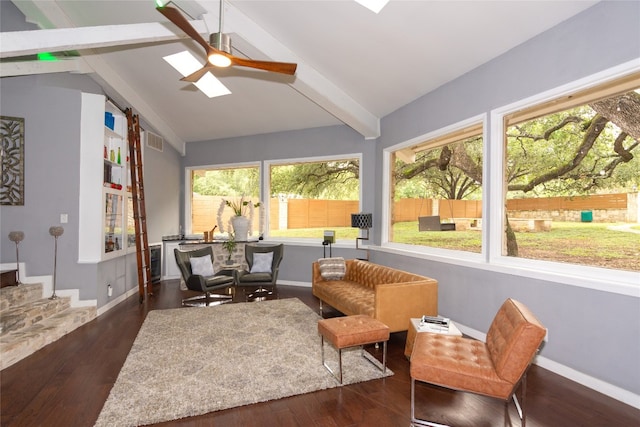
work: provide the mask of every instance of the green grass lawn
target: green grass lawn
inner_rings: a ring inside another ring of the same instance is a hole
[[[607,227],[621,224],[569,222],[553,222],[550,232],[516,232],[519,253],[519,257],[602,267],[621,270],[640,271],[640,234],[610,229]],[[480,230],[454,231],[438,231],[418,232],[418,221],[397,223],[393,227],[393,240],[399,243],[481,253],[482,237]],[[322,241],[325,228],[321,229],[309,229],[287,230],[272,232],[271,236],[292,237],[301,237],[318,236],[318,240]],[[348,227],[342,228],[334,228],[337,239],[356,239],[359,230]],[[636,230],[640,227],[632,226]]]

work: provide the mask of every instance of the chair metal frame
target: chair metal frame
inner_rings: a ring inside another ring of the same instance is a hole
[[[174,254],[176,261],[186,285],[189,290],[203,293],[204,296],[200,295],[182,299],[182,305],[191,306],[210,305],[213,299],[216,304],[232,301],[233,295],[211,293],[213,291],[227,288],[234,285],[235,281],[234,277],[225,274],[215,273],[213,277],[228,278],[225,280],[218,280],[220,283],[212,285],[207,285],[207,277],[192,274],[191,267],[189,260],[192,257],[197,257],[210,255],[213,263],[213,251],[210,245],[206,247],[190,251],[181,251],[177,248],[174,249]]]
[[[508,419],[508,406],[510,399],[514,402],[522,427],[526,427],[526,379],[528,371],[543,342],[546,330],[526,306],[512,299],[507,299],[496,314],[489,329],[484,343],[490,363],[492,363],[495,374],[501,379],[503,385],[512,384],[509,389],[505,388],[501,390],[482,389],[480,383],[468,382],[475,375],[472,368],[463,363],[458,363],[464,355],[462,350],[455,350],[432,357],[429,349],[438,342],[448,348],[456,349],[465,341],[470,342],[475,340],[465,337],[439,337],[431,335],[422,336],[417,355],[415,345],[411,358],[411,364],[416,363],[416,374],[411,369],[411,427],[448,427],[448,426],[415,417],[415,383],[418,381],[453,390],[482,395],[505,401],[505,419]],[[522,402],[519,402],[515,393],[520,386]],[[451,372],[451,381],[448,385],[446,377],[440,376]],[[434,375],[435,383],[428,381]],[[476,380],[481,381],[484,377],[477,377]]]
[[[236,285],[244,287],[258,285],[257,289],[246,296],[247,300],[261,300],[266,299],[269,295],[273,295],[275,291],[279,270],[279,266],[283,258],[284,248],[284,244],[247,244],[245,247],[245,259],[249,270],[237,271],[235,277]],[[271,269],[271,279],[269,282],[265,281],[242,281],[243,276],[249,275],[253,262],[253,253],[268,253],[274,252]],[[263,286],[272,286],[271,291]]]

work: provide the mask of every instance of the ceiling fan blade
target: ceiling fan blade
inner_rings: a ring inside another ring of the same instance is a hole
[[[290,63],[253,60],[236,57],[228,53],[211,46],[194,28],[178,9],[168,6],[155,8],[163,15],[205,49],[207,59],[213,54],[218,54],[226,57],[230,60],[232,65],[248,67],[273,72],[290,75],[294,75],[298,64]],[[204,67],[181,80],[189,82],[196,82],[208,71],[214,67],[208,61]]]
[[[198,33],[184,16],[175,8],[168,6],[158,7],[156,9],[195,41],[201,45],[205,50],[208,57],[212,53],[219,53],[219,51],[208,44],[206,40]]]
[[[290,75],[294,75],[298,64],[293,63],[275,62],[254,60],[241,58],[234,56],[230,57],[233,65],[248,67],[258,69],[279,73]]]
[[[203,67],[196,71],[180,79],[180,80],[184,82],[195,83],[203,77],[207,72],[208,71],[215,67],[207,62]]]
[[[207,72],[215,67],[207,62],[203,67],[189,75],[182,78],[179,80],[191,83],[195,83],[199,81]]]

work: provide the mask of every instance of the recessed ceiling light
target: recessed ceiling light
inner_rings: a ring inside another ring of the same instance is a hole
[[[389,1],[390,0],[354,0],[358,3],[376,13],[379,13],[382,9]]]
[[[202,68],[202,64],[188,51],[184,51],[179,53],[163,57],[163,59],[169,63],[173,67],[184,77],[185,77]],[[231,94],[231,91],[222,84],[214,75],[209,72],[207,72],[199,81],[193,84],[210,98],[220,96]]]

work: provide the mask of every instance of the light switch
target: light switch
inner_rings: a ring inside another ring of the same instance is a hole
[[[64,224],[67,223],[68,223],[68,214],[64,213],[62,214],[60,214],[60,223]]]

